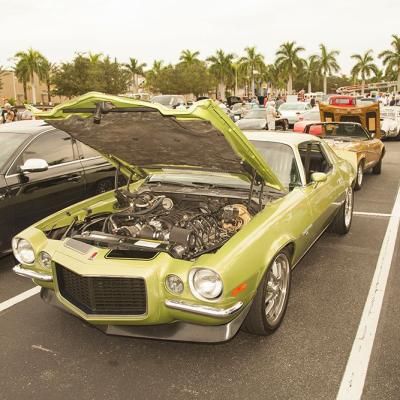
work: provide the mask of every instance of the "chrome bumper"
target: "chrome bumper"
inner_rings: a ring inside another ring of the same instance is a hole
[[[13,269],[14,273],[16,273],[16,274],[27,278],[39,280],[47,282],[51,282],[54,280],[53,279],[52,275],[43,274],[27,269],[21,267],[21,265],[16,265]]]
[[[220,308],[195,304],[191,304],[176,300],[166,300],[165,305],[170,308],[182,311],[184,311],[211,317],[219,318],[223,318],[228,317],[234,314],[240,310],[243,306],[243,302],[240,301],[228,308]]]

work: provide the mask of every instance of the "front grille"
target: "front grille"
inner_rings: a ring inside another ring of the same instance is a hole
[[[56,264],[56,273],[60,294],[67,300],[87,314],[106,315],[141,315],[146,313],[147,305],[147,301],[146,288],[144,279],[140,278],[100,277],[82,276],[73,272],[59,264]]]

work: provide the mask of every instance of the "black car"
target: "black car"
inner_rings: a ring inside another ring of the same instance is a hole
[[[7,252],[11,247],[11,239],[13,235],[40,219],[67,206],[94,195],[110,190],[114,187],[115,168],[110,164],[97,152],[91,148],[73,139],[65,132],[55,129],[44,121],[23,121],[0,125],[0,254]]]

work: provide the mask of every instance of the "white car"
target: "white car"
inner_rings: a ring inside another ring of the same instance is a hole
[[[288,103],[283,103],[279,108],[278,110],[282,118],[287,119],[289,123],[289,126],[293,126],[299,119],[299,116],[305,112],[312,109],[311,105],[309,103],[299,102],[295,102],[291,103],[287,102]]]
[[[385,106],[381,108],[380,112],[381,120],[381,131],[383,138],[392,137],[400,138],[400,106]]]

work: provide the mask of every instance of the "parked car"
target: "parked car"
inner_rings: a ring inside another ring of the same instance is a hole
[[[220,108],[210,100],[197,103],[184,114],[151,103],[145,110],[134,101],[93,93],[76,99],[71,106],[78,113],[64,120],[62,106],[53,110],[51,125],[109,155],[110,162],[118,164],[127,177],[136,177],[130,185],[84,201],[46,218],[20,233],[13,240],[14,253],[21,264],[13,268],[17,274],[30,278],[42,287],[41,296],[46,302],[61,305],[70,312],[110,334],[177,340],[216,342],[229,340],[242,327],[255,335],[268,335],[281,325],[288,302],[292,269],[327,227],[340,234],[348,233],[352,219],[354,170],[348,162],[340,158],[322,141],[309,135],[275,134],[260,133],[249,136],[251,143]],[[87,117],[91,108],[96,118]]]
[[[288,120],[289,126],[292,127],[298,121],[300,114],[303,114],[304,112],[312,109],[311,105],[309,103],[299,102],[295,102],[291,103],[287,102],[288,103],[283,103],[279,108],[278,110],[282,118]]]
[[[249,130],[268,129],[267,112],[265,108],[262,107],[250,110],[244,117],[236,122],[237,126],[243,130]],[[287,130],[289,125],[288,121],[278,116],[275,120],[275,130]]]
[[[186,100],[185,100],[184,96],[178,95],[158,95],[160,96],[155,96],[151,99],[151,103],[155,103],[160,104],[168,108],[177,109],[175,108],[181,107],[183,107],[182,108],[187,106]]]
[[[312,109],[307,111],[302,114],[299,115],[299,120],[295,123],[293,128],[293,132],[302,133],[306,132],[305,131],[305,127],[311,123],[315,123],[320,122],[320,112],[318,108],[314,108]],[[316,125],[313,129],[313,134],[316,135],[320,135],[322,131],[321,132],[320,126]]]
[[[340,157],[342,149],[348,151],[356,153],[357,159],[357,178],[355,184],[355,190],[361,189],[363,181],[363,176],[365,172],[371,169],[374,174],[381,174],[382,164],[383,158],[385,154],[385,147],[381,140],[373,137],[370,134],[361,124],[350,122],[343,122],[339,123],[315,123],[307,125],[305,129],[306,134],[315,132],[317,126],[322,131],[321,136],[337,153]]]
[[[400,137],[400,106],[385,106],[380,108],[381,124],[380,122],[382,137],[385,138],[391,138],[391,137],[399,139]]]
[[[43,121],[24,121],[0,125],[0,254],[11,250],[11,237],[29,225],[54,212],[88,197],[107,191],[113,188],[115,169],[95,150],[71,138],[69,134],[54,128]]]

